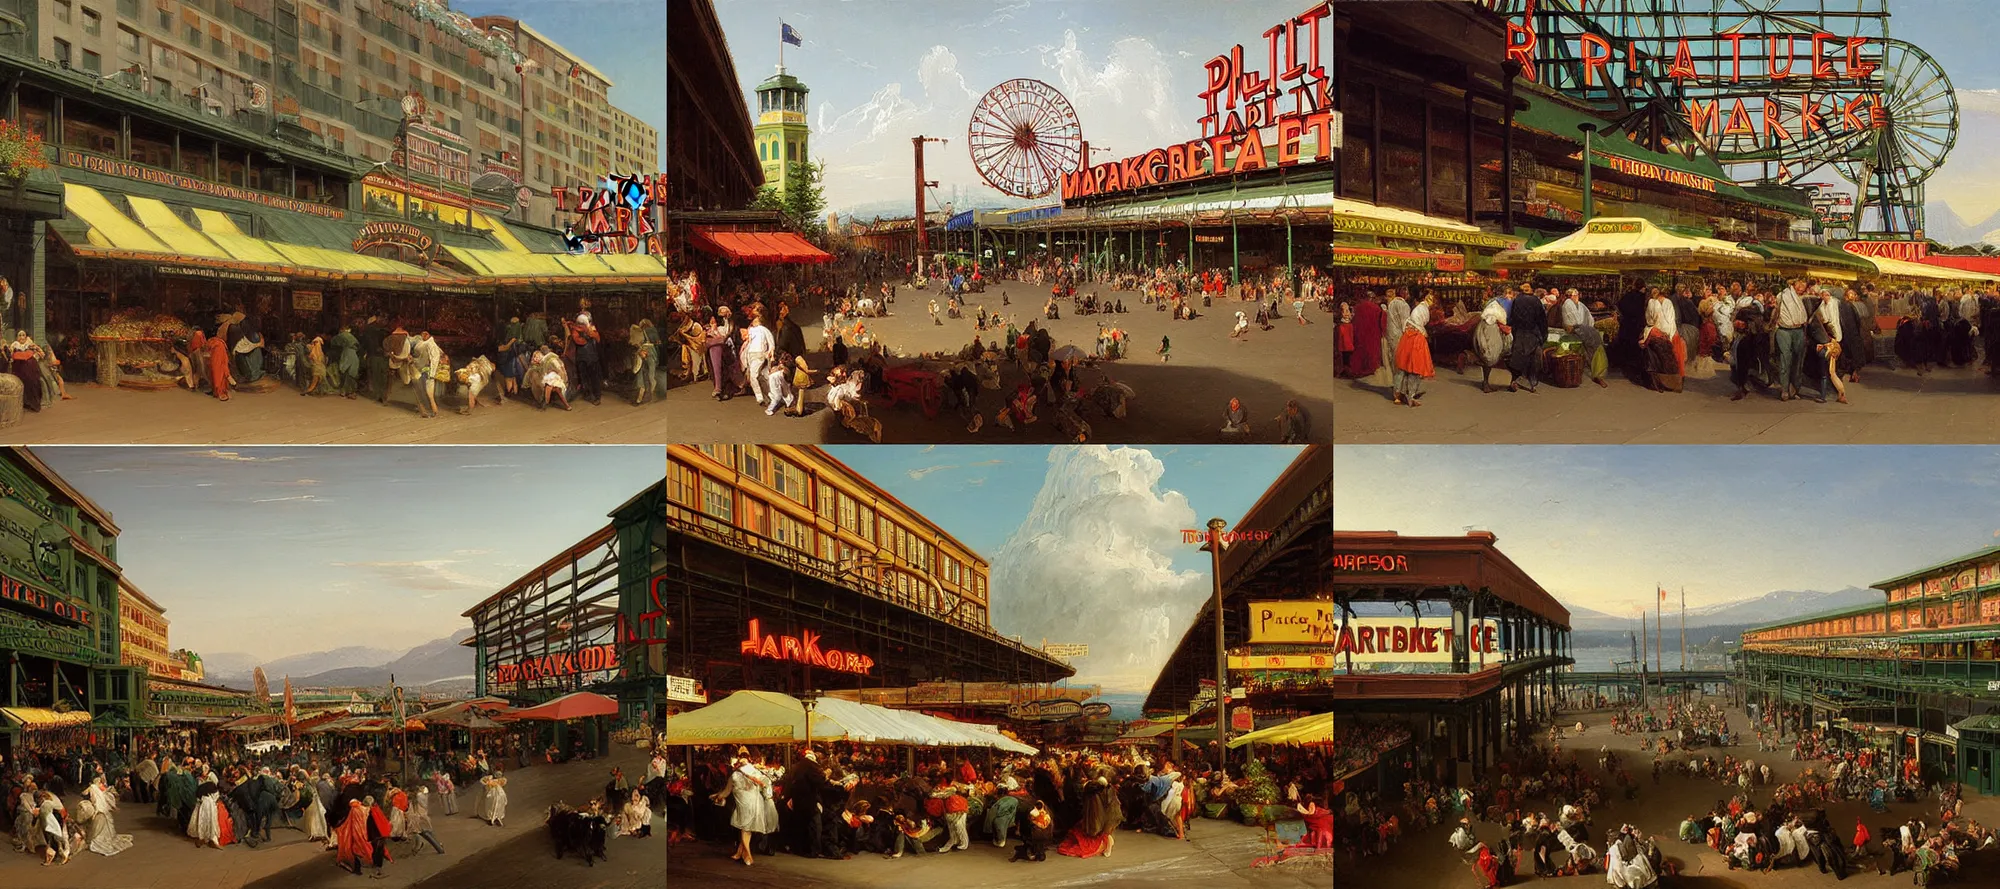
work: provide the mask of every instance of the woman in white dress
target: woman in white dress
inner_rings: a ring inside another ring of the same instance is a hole
[[[117,807],[117,796],[106,786],[104,774],[99,773],[85,793],[93,811],[93,816],[88,823],[89,850],[108,857],[130,848],[134,844],[131,835],[118,835],[112,813]]]
[[[501,771],[497,770],[481,779],[484,790],[477,808],[478,817],[494,826],[503,826],[507,801],[505,790],[506,779]]]
[[[731,857],[741,861],[747,866],[752,865],[754,857],[751,850],[751,833],[768,834],[777,831],[777,811],[773,800],[772,781],[749,755],[747,749],[740,747],[733,762],[735,768],[730,777],[729,792],[735,804],[730,824],[739,830],[739,844]]]
[[[324,808],[312,781],[303,781],[297,791],[305,803],[303,807],[304,827],[310,841],[330,842],[331,836]]]
[[[187,829],[187,834],[197,840],[198,847],[213,845],[217,850],[221,848],[221,834],[220,823],[217,811],[219,803],[219,791],[211,781],[203,785],[212,788],[197,799]]]
[[[619,813],[618,830],[620,836],[650,836],[650,825],[653,813],[649,804],[641,789],[635,788],[631,791],[630,798]]]

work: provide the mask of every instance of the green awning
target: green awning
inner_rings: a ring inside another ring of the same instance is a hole
[[[1965,555],[1950,559],[1885,580],[1871,584],[1872,588],[1883,589],[1910,580],[1922,578],[1946,568],[1957,567],[1964,563],[1977,561],[2000,553],[2000,546],[1993,546]]]
[[[1844,251],[1811,244],[1783,241],[1743,241],[1740,246],[1773,262],[1787,263],[1843,269],[1859,273],[1873,274],[1876,267],[1861,257]]]
[[[1983,714],[1968,717],[1955,723],[1951,727],[1961,732],[1973,731],[2000,734],[2000,714]]]
[[[1894,641],[1907,644],[1928,644],[1951,643],[1993,640],[2000,640],[2000,626],[1980,629],[1964,629],[1905,633],[1891,637]]]

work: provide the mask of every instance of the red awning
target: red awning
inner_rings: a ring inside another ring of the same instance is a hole
[[[501,721],[528,720],[545,720],[556,721],[617,714],[619,707],[615,700],[604,695],[587,692],[578,692],[563,696],[533,707],[502,713],[495,717]]]
[[[692,243],[702,250],[727,258],[734,264],[806,264],[832,262],[832,255],[814,246],[796,234],[780,231],[730,231],[698,226],[692,230]]]

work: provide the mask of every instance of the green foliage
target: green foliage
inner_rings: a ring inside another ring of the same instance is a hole
[[[1244,778],[1234,790],[1234,800],[1240,806],[1261,806],[1275,804],[1279,798],[1279,789],[1274,779],[1260,761],[1252,759],[1244,767]]]
[[[756,196],[747,208],[751,210],[770,211],[781,211],[785,209],[783,200],[776,185],[765,185],[760,188]]]
[[[789,184],[783,195],[783,209],[804,234],[815,239],[825,236],[825,202],[823,185],[824,165],[802,161],[794,162]]]
[[[0,179],[19,179],[31,172],[48,166],[41,137],[27,131],[12,121],[0,119]]]

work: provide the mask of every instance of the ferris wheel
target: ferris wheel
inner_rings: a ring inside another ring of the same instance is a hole
[[[1078,168],[1083,148],[1080,122],[1073,106],[1057,89],[1040,80],[1022,78],[1006,81],[989,90],[978,102],[969,122],[968,145],[974,167],[988,184],[1006,194],[1024,198],[1039,198],[1056,190],[1062,174]]]

